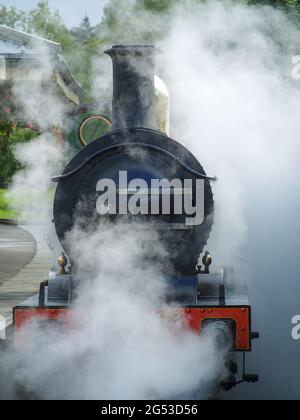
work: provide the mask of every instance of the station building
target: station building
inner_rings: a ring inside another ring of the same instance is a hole
[[[65,110],[72,112],[73,109],[81,105],[84,95],[84,91],[74,78],[66,61],[62,55],[61,45],[52,41],[35,36],[6,26],[0,25],[0,113],[9,114],[16,112],[20,118],[24,115],[21,103],[16,103],[16,92],[28,92],[28,97],[35,95],[38,91],[41,96],[46,98],[49,93],[61,103]],[[26,118],[30,113],[30,106],[27,106],[26,113]],[[56,126],[56,121],[50,122],[50,125]]]

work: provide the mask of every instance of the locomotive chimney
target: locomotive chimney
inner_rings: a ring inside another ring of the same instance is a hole
[[[113,91],[112,114],[112,130],[117,130],[127,128],[144,127],[158,130],[158,126],[155,109],[154,83],[155,67],[155,46],[127,46],[119,45],[113,47],[105,52],[111,57],[113,64]]]

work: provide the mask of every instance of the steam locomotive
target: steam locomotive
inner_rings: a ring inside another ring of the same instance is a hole
[[[57,184],[53,210],[56,233],[64,251],[59,260],[61,271],[41,284],[39,294],[14,307],[14,322],[17,333],[29,320],[38,319],[64,322],[67,313],[73,308],[76,285],[74,272],[65,270],[67,263],[73,259],[66,240],[67,233],[71,231],[78,218],[82,218],[86,223],[98,225],[103,219],[115,223],[126,219],[126,223],[148,224],[157,230],[160,240],[167,252],[168,266],[172,267],[165,300],[177,302],[177,307],[191,329],[200,334],[212,325],[230,344],[230,355],[227,361],[228,375],[222,382],[223,389],[229,390],[240,382],[258,382],[258,376],[245,374],[245,357],[243,357],[243,372],[241,380],[237,380],[238,366],[231,356],[236,352],[251,352],[253,339],[259,336],[251,330],[251,310],[247,294],[237,296],[228,283],[223,269],[212,269],[212,258],[207,250],[201,259],[213,225],[214,203],[212,185],[216,179],[207,175],[199,161],[180,143],[172,139],[160,130],[156,114],[154,89],[155,69],[155,48],[151,46],[127,46],[117,45],[106,51],[113,63],[113,87],[112,122],[105,116],[98,117],[97,122],[106,125],[109,130],[99,138],[87,143],[82,140],[82,147],[67,165],[62,175],[54,179]],[[104,195],[108,189],[100,183],[107,179],[115,185],[113,203],[105,206]],[[128,211],[130,199],[139,204],[132,213]],[[93,122],[95,117],[89,115],[85,122]],[[82,124],[80,135],[82,139],[84,128]],[[87,108],[83,113],[89,113]]]

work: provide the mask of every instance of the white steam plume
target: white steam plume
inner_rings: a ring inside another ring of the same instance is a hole
[[[28,67],[28,77],[31,81],[20,83],[16,81],[13,86],[13,98],[20,109],[22,119],[32,119],[39,127],[41,132],[48,130],[55,126],[63,127],[67,110],[67,106],[63,99],[64,94],[60,93],[60,89],[56,83],[56,74],[59,57],[51,51],[51,48],[44,45],[36,45],[32,44],[34,58]]]
[[[64,127],[65,119],[68,109],[66,102],[64,102],[54,81],[55,65],[57,58],[53,56],[52,51],[45,46],[33,46],[35,59],[28,70],[30,82],[15,82],[13,86],[13,95],[14,101],[20,111],[22,119],[27,119],[33,121],[33,125],[38,127],[40,136],[29,143],[15,145],[15,156],[24,168],[16,174],[8,194],[8,199],[12,208],[18,212],[18,218],[21,222],[50,224],[52,218],[53,184],[50,178],[61,171],[64,157],[64,146],[57,139],[55,133],[55,127]]]
[[[42,135],[28,143],[18,145],[15,149],[15,156],[24,168],[14,176],[13,183],[7,195],[12,207],[18,211],[18,217],[21,222],[26,222],[34,224],[39,223],[50,223],[52,215],[53,186],[51,180],[51,176],[57,175],[61,169],[63,150],[62,146],[57,144],[53,135],[51,133]]]
[[[293,315],[299,313],[299,246],[299,192],[300,170],[299,162],[300,148],[299,136],[300,130],[300,84],[292,78],[292,57],[299,54],[300,31],[298,26],[282,12],[271,7],[251,7],[230,2],[209,1],[201,5],[182,8],[174,12],[175,20],[171,32],[162,45],[164,62],[162,70],[171,93],[172,136],[181,137],[202,163],[207,172],[219,176],[215,186],[216,216],[214,230],[208,245],[217,265],[236,267],[235,278],[236,285],[247,280],[253,309],[253,325],[261,334],[261,340],[254,345],[253,353],[250,357],[250,370],[259,373],[261,377],[260,383],[254,386],[243,385],[228,397],[284,399],[299,398],[299,367],[298,358],[299,346],[291,338],[291,320]]]
[[[223,374],[224,356],[215,346],[214,336],[199,337],[181,325],[181,318],[171,328],[158,312],[164,306],[163,301],[166,267],[149,265],[145,257],[155,253],[162,261],[165,254],[153,232],[138,232],[131,229],[102,226],[98,232],[81,232],[78,228],[69,236],[73,245],[72,254],[77,263],[77,275],[83,279],[80,298],[73,313],[75,327],[63,334],[55,329],[43,329],[36,325],[31,325],[25,330],[21,351],[11,349],[1,357],[0,377],[10,379],[1,384],[1,398],[22,398],[26,397],[47,398],[96,398],[174,398],[194,395],[198,398],[204,398],[216,392],[212,385]],[[21,146],[16,150],[16,155],[24,166],[23,170],[16,175],[10,197],[23,195],[21,213],[25,219],[29,212],[33,219],[45,222],[50,220],[51,213],[48,198],[51,175],[57,174],[63,153],[51,136],[46,134],[29,144]],[[51,62],[41,53],[41,71],[35,92],[15,89],[16,100],[23,106],[26,116],[39,124],[42,130],[46,130],[55,122],[61,124],[65,111],[55,92],[44,92],[43,80],[51,70]],[[6,369],[9,365],[9,375]]]
[[[299,388],[292,361],[295,350],[285,341],[279,341],[278,331],[286,331],[285,340],[287,340],[290,315],[299,308],[299,292],[291,294],[290,290],[299,290],[298,280],[297,253],[300,243],[297,234],[299,206],[299,137],[300,127],[299,108],[300,98],[298,86],[291,80],[289,64],[293,54],[297,54],[299,31],[283,13],[270,7],[248,7],[229,2],[210,1],[196,7],[194,2],[185,2],[173,12],[171,31],[161,45],[165,55],[165,62],[160,66],[171,91],[174,138],[181,137],[197,156],[207,171],[220,177],[215,189],[217,212],[215,227],[209,246],[218,266],[237,264],[241,281],[246,261],[248,266],[247,276],[254,304],[254,318],[265,337],[258,349],[253,367],[264,374],[263,384],[241,391],[243,396],[285,397],[287,388],[293,398]],[[142,275],[146,279],[164,279],[156,270],[136,264],[144,256],[135,250],[134,242],[130,253],[122,246],[121,235],[117,241],[114,232],[110,232],[104,247],[100,237],[106,238],[106,230],[95,237],[75,232],[82,252],[89,241],[93,246],[87,249],[88,253],[78,253],[80,271],[98,265],[91,282],[97,285],[92,298],[87,290],[82,294],[81,302],[92,302],[88,307],[84,303],[83,327],[62,336],[46,340],[44,334],[37,334],[35,342],[29,343],[20,358],[14,355],[19,367],[7,356],[7,365],[14,367],[16,375],[34,392],[38,389],[43,397],[99,397],[91,390],[96,382],[103,397],[145,398],[180,395],[185,390],[192,392],[218,372],[222,356],[217,357],[211,343],[185,332],[180,341],[165,329],[153,312],[154,302],[162,303],[156,287],[146,302],[138,287],[131,288]],[[281,316],[274,327],[274,312],[281,308]],[[124,37],[134,43],[134,34],[124,32]],[[121,324],[114,308],[122,308]],[[80,376],[80,372],[73,370],[80,364],[85,375]],[[274,367],[277,371],[277,388],[274,384]],[[282,366],[282,353],[289,362]],[[123,245],[135,235],[131,231]],[[46,349],[47,358],[40,351],[40,346]],[[135,351],[141,345],[141,350],[139,359]],[[80,341],[79,337],[88,338],[88,342]],[[170,373],[172,381],[165,380]],[[274,355],[274,348],[281,351]],[[186,382],[178,384],[178,378]],[[282,383],[291,385],[283,388]]]
[[[174,321],[169,321],[171,311],[176,314],[176,308],[172,308],[163,303],[165,280],[159,265],[152,266],[144,262],[145,255],[150,253],[163,260],[164,251],[159,246],[154,232],[132,227],[102,225],[97,232],[82,231],[78,228],[74,229],[69,238],[72,244],[72,254],[77,262],[77,273],[82,281],[79,298],[72,312],[68,331],[42,330],[33,324],[24,331],[21,349],[4,356],[4,366],[14,366],[10,373],[11,382],[7,381],[1,388],[2,392],[7,391],[10,397],[19,398],[23,396],[50,399],[131,399],[206,398],[216,392],[212,384],[221,377],[224,364],[223,353],[216,348],[213,333],[201,338],[185,328],[180,316]],[[166,310],[167,316],[161,317],[162,308]]]
[[[248,281],[253,310],[254,327],[261,332],[262,339],[255,345],[250,367],[263,377],[259,385],[241,387],[234,393],[234,397],[253,398],[299,398],[298,344],[291,340],[291,318],[299,312],[299,269],[298,265],[300,242],[298,213],[300,204],[299,193],[300,172],[299,168],[300,97],[299,80],[293,79],[292,75],[297,75],[293,57],[299,55],[300,26],[283,12],[270,6],[247,6],[235,1],[212,1],[202,2],[178,1],[171,13],[165,15],[165,30],[161,32],[164,38],[158,46],[164,53],[159,55],[160,75],[167,83],[171,97],[172,137],[181,139],[197,156],[208,173],[218,175],[218,181],[214,186],[216,213],[214,229],[208,245],[217,266],[235,267],[235,285]],[[125,19],[116,12],[121,30],[112,34],[113,42],[125,40],[132,43],[147,39],[147,25],[141,25],[142,20],[134,19],[134,4],[130,4]],[[155,14],[145,13],[144,18],[161,29],[161,15],[155,20]]]

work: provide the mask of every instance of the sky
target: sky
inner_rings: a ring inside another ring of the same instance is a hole
[[[49,0],[49,4],[51,8],[59,10],[65,24],[70,27],[77,26],[81,21],[82,17],[87,14],[94,25],[100,22],[102,14],[103,8],[107,0]],[[0,0],[0,6],[13,6],[19,9],[24,10],[29,10],[35,7],[39,0]]]

